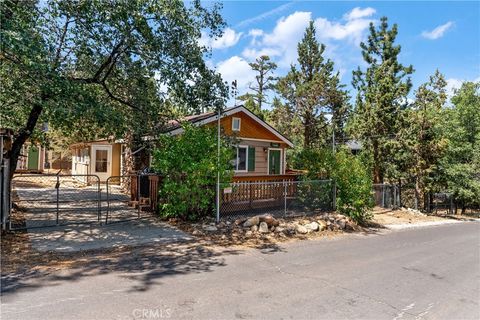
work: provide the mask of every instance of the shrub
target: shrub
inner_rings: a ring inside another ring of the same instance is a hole
[[[362,163],[361,159],[354,156],[341,149],[335,156],[335,164],[333,170],[333,178],[335,179],[337,187],[337,210],[341,213],[350,217],[358,223],[363,223],[371,218],[370,210],[373,206],[372,187],[372,177],[366,165]]]
[[[164,176],[159,192],[162,202],[159,209],[162,216],[169,217],[178,217],[183,219],[194,220],[212,214],[215,206],[215,198],[217,173],[219,169],[221,181],[226,181],[232,178],[233,173],[230,161],[233,157],[228,139],[221,139],[220,158],[220,166],[217,165],[217,129],[213,127],[195,127],[191,125],[186,125],[182,134],[178,136],[162,136],[158,147],[153,153],[153,161],[152,165],[155,170]]]
[[[371,217],[369,210],[373,207],[372,186],[372,180],[369,168],[368,159],[350,154],[349,150],[340,150],[334,154],[331,149],[311,149],[299,152],[296,156],[294,161],[298,167],[307,170],[303,176],[303,180],[331,179],[335,180],[336,184],[337,194],[336,202],[338,211],[343,214],[350,217],[358,223],[363,223]],[[301,196],[300,200],[305,199],[305,206],[319,207],[319,205],[329,202],[331,186],[325,185],[321,188],[312,189],[308,186],[299,190]]]

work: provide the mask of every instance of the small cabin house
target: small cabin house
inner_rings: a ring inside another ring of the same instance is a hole
[[[279,176],[287,174],[286,149],[294,146],[292,142],[268,124],[243,106],[236,106],[223,111],[220,116],[220,122],[223,134],[235,136],[239,142],[235,147],[236,155],[233,161],[234,169],[234,179],[243,180],[249,177],[272,176]],[[121,175],[122,169],[123,145],[119,142],[110,142],[105,139],[71,145],[72,153],[72,175],[97,175],[103,183],[108,177]],[[218,114],[214,112],[203,113],[203,114],[190,116],[178,121],[171,121],[165,134],[177,135],[183,132],[182,123],[187,122],[197,126],[216,126],[218,122]]]

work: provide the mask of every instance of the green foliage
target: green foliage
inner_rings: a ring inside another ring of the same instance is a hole
[[[326,115],[332,113],[336,130],[343,130],[343,122],[349,108],[347,92],[343,88],[339,81],[339,74],[334,72],[334,65],[332,61],[324,58],[325,45],[318,43],[313,20],[306,30],[303,38],[298,45],[298,66],[292,65],[287,75],[279,79],[277,86],[277,90],[291,111],[299,121],[303,145],[305,149],[325,146],[330,139]]]
[[[12,151],[7,155],[15,166],[22,144],[39,130],[39,125],[48,122],[52,128],[60,130],[66,135],[87,139],[110,136],[121,137],[128,132],[134,131],[134,135],[152,134],[165,124],[170,115],[172,105],[192,112],[212,108],[222,108],[228,92],[219,74],[207,67],[203,57],[209,53],[207,48],[198,43],[203,31],[214,37],[221,36],[224,23],[219,13],[220,6],[216,4],[204,8],[198,0],[192,2],[148,0],[126,1],[72,1],[68,0],[28,1],[5,0],[0,2],[1,10],[0,47],[1,51],[0,80],[0,123],[16,131]]]
[[[453,104],[452,108],[446,111],[445,120],[443,126],[448,143],[448,147],[445,155],[441,161],[439,173],[442,181],[453,195],[456,203],[462,207],[462,211],[467,205],[480,205],[480,83],[465,82],[462,86],[455,94],[451,100]]]
[[[363,223],[371,218],[370,210],[373,206],[372,187],[371,173],[367,170],[366,165],[362,163],[361,159],[350,154],[346,151],[342,150],[335,155],[335,167],[333,171],[333,176],[337,186],[337,210],[341,213],[350,217],[358,223]]]
[[[374,179],[376,183],[381,183],[392,158],[392,139],[397,131],[402,108],[406,106],[408,93],[411,87],[411,82],[408,76],[414,71],[412,66],[404,66],[397,61],[402,47],[395,44],[398,31],[396,23],[389,29],[387,18],[383,17],[377,29],[372,22],[370,26],[370,32],[367,42],[360,44],[364,60],[368,66],[364,72],[360,68],[353,72],[353,87],[358,91],[355,112],[351,127],[351,133],[362,140],[364,146],[372,153],[374,164]]]
[[[438,184],[438,174],[439,164],[442,157],[447,146],[447,142],[442,131],[442,119],[445,115],[444,109],[447,97],[446,92],[446,82],[443,76],[440,72],[436,71],[427,83],[421,85],[415,92],[415,99],[412,105],[407,109],[403,111],[403,122],[398,131],[399,143],[395,144],[396,150],[394,157],[396,161],[392,161],[390,168],[397,166],[397,172],[389,174],[414,182],[415,186],[415,191],[416,207],[418,208],[422,196],[428,192],[438,192],[440,188]],[[404,173],[400,176],[397,176],[400,172]]]
[[[305,149],[296,154],[293,160],[294,168],[300,168],[305,171],[303,178],[307,180],[327,179],[331,178],[333,169],[335,165],[335,157],[331,149],[321,148],[323,149]]]
[[[350,154],[348,150],[341,150],[333,154],[332,150],[328,149],[311,149],[304,150],[297,155],[296,164],[299,166],[303,164],[302,169],[307,170],[302,178],[306,180],[329,179],[335,180],[337,191],[337,210],[341,213],[351,218],[360,223],[367,221],[371,217],[369,210],[373,207],[372,186],[371,173],[369,169],[368,156],[359,157]],[[320,199],[324,202],[326,201],[319,196],[315,196],[315,191],[322,191],[324,195],[329,194],[332,186],[328,186],[329,190],[309,187],[307,189],[304,198],[316,199]]]
[[[153,169],[164,176],[159,194],[163,202],[159,211],[166,217],[178,217],[193,220],[212,214],[215,202],[217,172],[220,172],[220,181],[229,181],[233,174],[231,163],[233,156],[230,141],[221,138],[220,159],[219,163],[217,157],[217,132],[215,127],[195,127],[185,124],[183,133],[178,136],[161,135],[159,146],[153,153]]]

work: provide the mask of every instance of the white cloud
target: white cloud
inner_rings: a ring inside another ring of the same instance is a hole
[[[277,21],[276,25],[271,33],[264,33],[260,43],[260,48],[251,48],[248,50],[244,50],[248,58],[252,59],[268,52],[273,56],[278,56],[278,63],[282,66],[287,66],[293,62],[296,58],[297,52],[297,45],[296,45],[301,38],[311,18],[311,12],[296,12],[286,17],[283,17]]]
[[[202,33],[202,36],[200,40],[200,44],[209,47],[213,49],[223,49],[231,47],[238,43],[243,33],[241,32],[238,33],[234,30],[230,28],[226,28],[223,34],[220,38],[214,39],[210,38],[207,33]]]
[[[229,86],[234,80],[237,80],[237,85],[239,92],[243,92],[254,79],[256,75],[249,65],[247,61],[242,58],[238,56],[233,56],[226,60],[222,61],[217,64],[217,70],[222,76],[223,80],[228,82]]]
[[[266,55],[270,57],[277,57],[281,56],[282,52],[280,50],[273,48],[265,48],[259,49],[245,48],[242,53],[242,56],[252,61],[261,56]]]
[[[303,36],[306,28],[312,19],[312,12],[299,12],[297,11],[285,17],[280,18],[277,22],[272,32],[268,33],[263,30],[255,29],[250,30],[249,34],[252,38],[251,45],[243,50],[242,55],[247,59],[252,60],[261,55],[266,54],[273,57],[277,57],[276,62],[281,67],[286,67],[295,62],[297,55],[297,45]],[[374,21],[371,17],[377,11],[371,7],[362,9],[357,7],[343,15],[342,20],[339,21],[331,20],[321,17],[314,19],[318,40],[327,45],[327,49],[326,56],[334,59],[336,63],[340,63],[340,60],[334,51],[339,46],[348,44],[357,46],[359,42],[364,39],[370,23]],[[344,42],[341,44],[333,41]]]
[[[446,23],[437,27],[431,31],[423,31],[421,35],[425,38],[432,40],[434,40],[442,37],[447,30],[451,28],[454,24],[452,21],[450,21]]]
[[[347,20],[353,20],[371,16],[376,13],[376,10],[373,8],[369,7],[362,9],[360,7],[356,7],[349,12],[344,15],[344,19]]]
[[[263,36],[264,33],[263,30],[259,29],[251,29],[248,34],[252,39],[250,44],[253,45],[254,45],[258,44],[257,39],[258,38],[262,36]]]
[[[455,94],[455,90],[459,89],[462,85],[463,83],[468,81],[475,82],[480,82],[480,76],[475,79],[471,80],[460,79],[454,78],[450,78],[446,80],[447,84],[446,89],[447,96],[450,98]]]

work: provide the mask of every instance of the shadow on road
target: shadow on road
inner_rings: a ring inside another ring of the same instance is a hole
[[[115,272],[129,279],[134,281],[131,291],[146,291],[153,285],[160,284],[161,279],[166,277],[194,273],[199,273],[212,271],[212,269],[225,266],[225,259],[221,256],[241,254],[242,250],[215,250],[193,243],[178,244],[172,243],[129,248],[117,248],[109,251],[105,250],[86,251],[79,253],[72,253],[56,254],[55,257],[49,253],[56,262],[43,265],[33,265],[25,261],[25,265],[18,270],[2,274],[1,285],[2,295],[14,294],[21,290],[32,290],[47,286],[55,286],[65,281],[78,281],[83,278]]]

